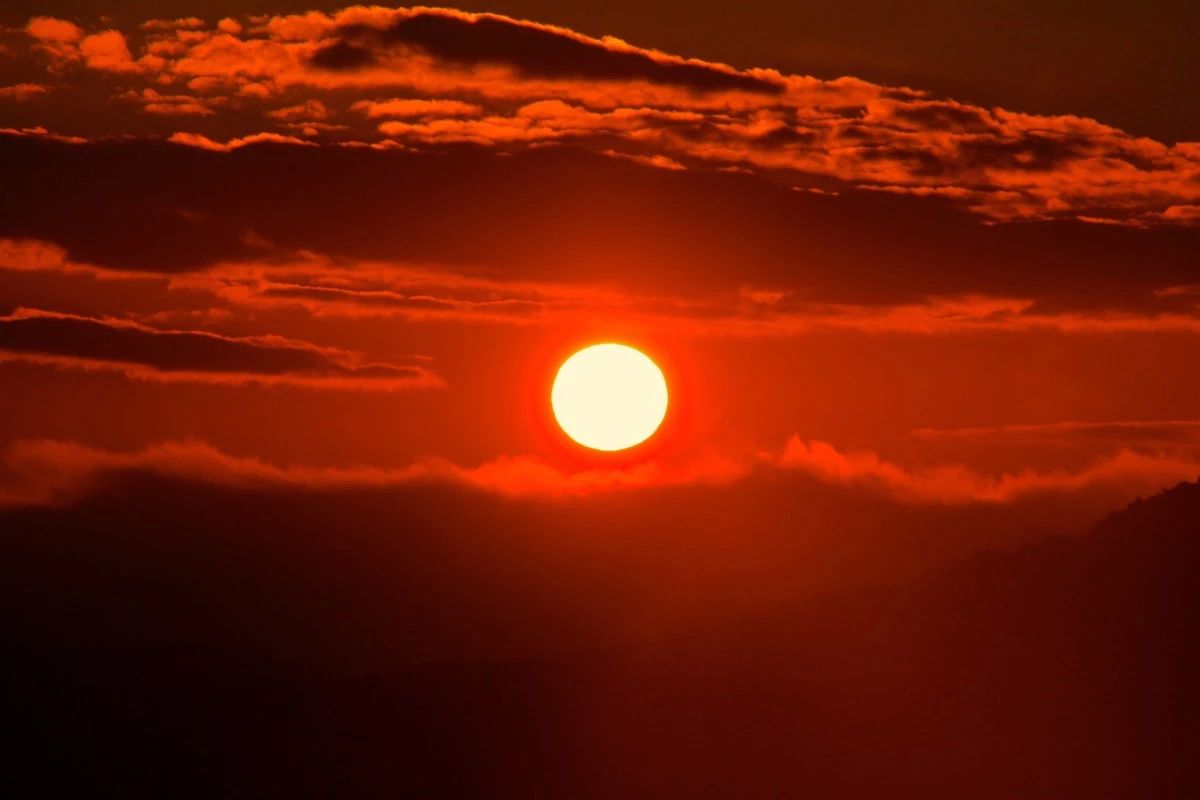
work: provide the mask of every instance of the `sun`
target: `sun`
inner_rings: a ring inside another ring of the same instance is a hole
[[[666,414],[668,403],[667,385],[661,370],[650,358],[635,348],[615,343],[603,343],[590,346],[576,352],[563,363],[556,376],[551,393],[551,405],[558,424],[571,439],[586,447],[602,451],[618,451],[632,447],[646,440],[658,429]]]

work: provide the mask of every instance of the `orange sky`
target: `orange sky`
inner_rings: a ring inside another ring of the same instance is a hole
[[[1200,327],[1200,143],[1157,141],[1084,116],[980,105],[864,77],[816,78],[768,66],[744,69],[540,23],[463,12],[351,8],[336,12],[138,21],[36,16],[0,32],[0,147],[7,177],[0,220],[0,370],[6,386],[0,436],[13,476],[51,467],[25,464],[30,442],[49,440],[97,454],[91,468],[197,448],[281,469],[401,475],[439,465],[500,491],[591,492],[662,482],[735,481],[758,469],[792,470],[916,503],[1006,503],[1031,494],[1103,489],[1118,499],[1197,474],[1200,374],[1191,367]],[[565,442],[549,418],[547,392],[554,369],[575,347],[615,338],[649,351],[666,370],[674,402],[666,427],[650,444],[616,460],[594,458]]]
[[[1170,798],[1196,796],[1195,599],[1200,477],[1200,4],[1175,0],[866,1],[464,0],[459,9],[340,7],[338,0],[42,0],[0,4],[0,709],[18,736],[5,785],[55,787],[49,796],[672,797]],[[666,420],[646,442],[608,454],[568,439],[551,414],[551,384],[565,358],[598,342],[626,342],[652,357],[670,386]]]

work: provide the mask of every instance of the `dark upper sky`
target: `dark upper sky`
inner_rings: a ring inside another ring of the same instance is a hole
[[[451,5],[465,10],[494,12],[562,25],[590,35],[614,35],[636,44],[730,63],[738,67],[763,66],[825,78],[853,75],[877,82],[915,86],[966,101],[1040,113],[1076,113],[1167,142],[1200,139],[1200,117],[1194,113],[1194,99],[1200,91],[1200,4],[1183,0],[1152,0],[1136,3],[1113,0],[980,0],[966,4],[957,0],[748,0],[716,3],[687,0],[608,0],[588,3],[553,0],[462,0]],[[206,18],[253,12],[293,12],[344,7],[340,0],[206,0],[115,0],[103,9],[119,25],[156,17],[196,15]],[[19,25],[32,15],[77,16],[85,22],[97,19],[97,4],[84,0],[19,0],[0,7],[0,22]]]

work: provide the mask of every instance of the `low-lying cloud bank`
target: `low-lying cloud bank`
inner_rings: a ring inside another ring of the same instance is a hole
[[[869,487],[904,502],[954,504],[983,503],[1007,503],[1026,496],[1048,493],[1070,493],[1100,486],[1127,488],[1135,493],[1153,490],[1184,480],[1194,480],[1200,473],[1200,459],[1174,454],[1151,454],[1122,449],[1082,469],[1043,471],[1031,468],[1012,473],[987,475],[962,465],[941,465],[919,468],[906,468],[887,461],[870,451],[842,452],[829,443],[792,437],[775,461],[780,468],[801,471],[828,483]]]
[[[1200,476],[1200,460],[1185,455],[1148,453],[1122,449],[1079,470],[1040,471],[1032,468],[1013,473],[990,475],[956,464],[909,468],[888,461],[869,451],[843,452],[830,443],[792,437],[781,451],[742,459],[712,454],[676,464],[651,460],[626,466],[569,469],[534,455],[502,456],[471,468],[434,457],[399,467],[282,465],[255,458],[230,455],[200,440],[163,442],[135,451],[105,450],[70,441],[26,440],[12,444],[3,458],[5,479],[0,498],[8,504],[54,504],[81,494],[109,473],[140,471],[172,478],[224,486],[324,490],[395,487],[424,484],[451,484],[509,497],[567,498],[667,486],[730,484],[765,470],[780,476],[799,473],[826,484],[874,492],[903,503],[953,505],[1009,503],[1032,496],[1104,489],[1129,497]]]

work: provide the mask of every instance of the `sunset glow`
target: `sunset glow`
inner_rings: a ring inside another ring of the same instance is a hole
[[[962,800],[1200,798],[1200,710],[1193,704],[1200,539],[1200,3],[730,0],[612,2],[481,0],[410,6],[325,0],[41,0],[0,3],[0,644],[0,707],[16,739],[4,781],[10,797],[292,797],[640,800],[704,797]]]

